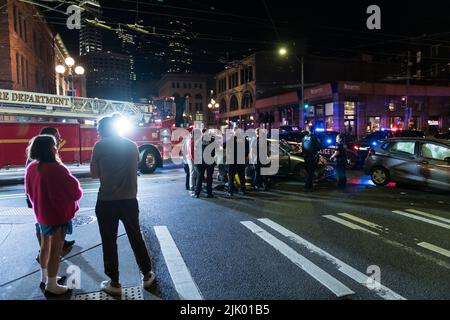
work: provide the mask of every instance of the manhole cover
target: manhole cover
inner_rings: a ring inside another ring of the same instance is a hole
[[[121,300],[144,300],[142,289],[142,287],[138,286],[134,287],[122,288],[122,295],[120,299]],[[75,296],[75,300],[116,300],[119,298],[115,298],[101,291],[100,292],[96,292],[81,294]]]
[[[79,215],[81,216],[76,216],[72,221],[73,227],[79,227],[81,226],[90,224],[95,222],[96,221],[96,217],[87,215]]]

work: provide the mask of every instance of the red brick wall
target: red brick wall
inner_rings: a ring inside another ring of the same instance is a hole
[[[12,89],[11,70],[8,66],[10,65],[10,58],[9,35],[9,29],[8,16],[9,10],[5,10],[6,8],[0,11],[0,66],[0,88],[7,89]],[[7,0],[0,0],[0,8],[6,5]]]
[[[2,67],[0,73],[0,88],[26,91],[30,91],[48,93],[55,93],[56,86],[55,82],[53,38],[51,31],[44,19],[38,16],[36,7],[27,3],[11,0],[0,0],[0,6],[7,4],[7,14],[1,14],[0,19],[0,46],[3,45],[6,50],[0,50],[0,64]],[[17,52],[19,55],[19,79],[17,76]],[[16,32],[14,26],[14,5],[16,8]],[[24,63],[22,68],[22,59]]]

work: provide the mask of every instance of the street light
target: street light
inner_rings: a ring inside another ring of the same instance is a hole
[[[209,102],[208,107],[213,113],[216,118],[217,122],[218,130],[219,128],[219,117],[220,119],[219,113],[219,109],[220,105],[212,98],[211,97],[210,104]]]
[[[64,61],[64,62],[66,66],[65,66],[61,64],[56,66],[55,70],[58,74],[65,75],[67,69],[68,73],[69,81],[70,81],[69,88],[70,96],[74,96],[74,90],[75,92],[74,85],[74,81],[73,76],[74,78],[74,73],[79,76],[84,75],[85,71],[85,69],[81,66],[77,66],[73,69],[75,65],[75,60],[71,57],[67,57]],[[68,68],[65,67],[67,66]]]
[[[213,99],[212,98],[209,104],[208,103],[208,108],[211,109],[217,109],[221,106]]]
[[[305,108],[304,89],[304,59],[303,55],[299,58],[295,53],[294,55],[295,57],[300,64],[301,66],[301,73],[300,77],[301,87],[301,107],[300,109],[302,113],[302,127],[304,126],[305,118],[305,112],[304,114],[306,107]],[[283,47],[282,47],[278,49],[278,54],[283,57],[287,55],[289,53],[288,52],[287,48]]]

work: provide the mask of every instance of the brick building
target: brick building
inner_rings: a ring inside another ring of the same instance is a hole
[[[184,74],[166,73],[157,84],[158,88],[159,96],[173,97],[175,102],[176,108],[173,113],[176,117],[175,122],[178,127],[182,123],[186,123],[186,118],[189,114],[189,122],[197,121],[201,121],[206,124],[215,124],[217,119],[216,118],[215,110],[211,110],[207,107],[212,97],[211,90],[213,87],[213,77],[209,75],[199,74]],[[217,111],[217,118],[218,116],[218,109]]]
[[[10,0],[0,0],[0,44],[0,62],[2,67],[0,69],[0,88],[5,89],[46,93],[56,93],[55,72],[55,64],[54,35],[43,17],[39,12],[36,6],[25,2]]]
[[[308,107],[298,114],[293,112],[299,106],[300,100],[296,90],[256,100],[256,109],[258,114],[269,114],[268,121],[260,121],[258,125],[274,128],[284,125],[294,125],[304,127],[305,124],[313,124],[319,128],[343,132],[352,135],[361,137],[369,132],[379,130],[383,128],[392,129],[409,129],[426,130],[431,129],[445,132],[450,129],[450,87],[440,86],[432,86],[396,84],[361,82],[338,81],[307,88],[305,92],[305,99]],[[408,101],[404,100],[408,92]]]
[[[220,105],[220,114],[222,125],[233,124],[244,128],[253,127],[257,123],[269,123],[274,122],[274,113],[269,110],[263,111],[257,109],[256,100],[274,96],[296,90],[300,93],[300,73],[301,68],[299,60],[295,55],[280,57],[277,52],[257,52],[242,60],[231,63],[226,69],[216,75],[216,99]],[[321,83],[340,80],[357,81],[380,81],[392,74],[398,74],[400,65],[374,61],[363,57],[356,59],[333,58],[305,55],[304,60],[304,71],[305,87],[310,87]],[[283,110],[287,122],[298,121],[301,111],[298,103]]]

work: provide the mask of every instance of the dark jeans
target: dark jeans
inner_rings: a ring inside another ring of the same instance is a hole
[[[195,165],[196,174],[195,183],[196,187],[195,188],[195,193],[196,195],[200,195],[205,172],[206,170],[207,195],[212,195],[212,188],[213,178],[214,166],[212,165],[200,164],[202,165]]]
[[[263,183],[261,175],[261,165],[259,164],[255,164],[253,167],[253,186],[259,188],[263,187]]]
[[[336,166],[336,172],[338,180],[338,187],[341,188],[345,188],[347,183],[346,170],[346,164],[339,164],[339,162]]]
[[[152,267],[149,255],[140,231],[139,220],[139,209],[137,199],[132,199],[128,200],[108,201],[102,201],[98,200],[96,206],[96,214],[98,221],[102,242],[104,266],[106,275],[114,282],[119,282],[118,254],[117,249],[117,238],[119,222],[121,220],[124,226],[137,263],[143,275],[145,275],[152,270]]]
[[[314,173],[316,169],[316,155],[309,155],[305,157],[305,164],[307,173],[307,177],[305,187],[306,190],[311,190],[313,189],[313,185]]]
[[[186,163],[184,163],[184,170],[186,174],[186,180],[185,184],[186,190],[190,190],[190,174],[189,165]]]
[[[245,175],[245,171],[246,165],[238,164],[232,164],[234,165],[229,165],[229,192],[232,193],[235,189],[234,182],[236,173],[237,174],[238,174],[240,182],[240,187],[241,191],[245,192],[246,190],[245,181],[246,183]]]

